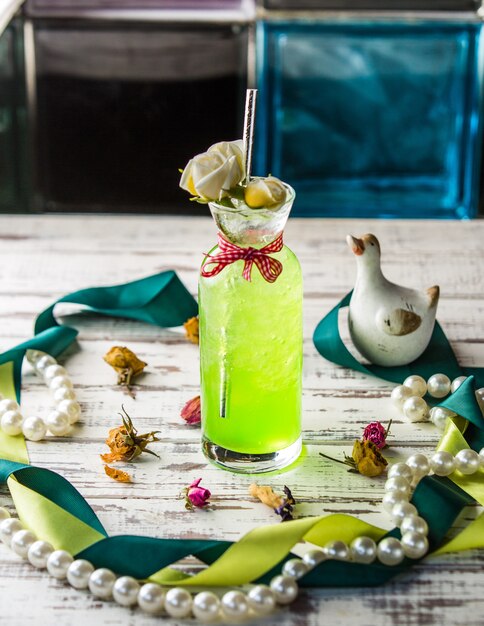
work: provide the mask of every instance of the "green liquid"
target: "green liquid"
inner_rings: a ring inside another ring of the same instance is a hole
[[[203,435],[213,443],[235,452],[251,454],[264,454],[279,451],[296,442],[301,432],[302,323],[302,277],[298,260],[288,248],[284,247],[282,251],[271,255],[283,263],[283,272],[272,285],[264,280],[254,263],[252,270],[252,282],[245,281],[242,276],[244,261],[238,261],[227,266],[218,275],[207,278],[200,276],[199,285],[201,378],[202,427]],[[216,247],[212,254],[219,252]]]

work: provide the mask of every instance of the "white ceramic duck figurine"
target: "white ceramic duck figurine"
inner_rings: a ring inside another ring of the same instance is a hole
[[[377,238],[370,233],[358,238],[348,235],[346,241],[356,257],[357,265],[357,277],[349,308],[349,329],[353,343],[360,353],[372,363],[385,366],[395,366],[407,364],[413,361],[423,353],[430,340],[434,326],[439,295],[439,286],[434,286],[422,292],[390,283],[383,275],[380,262],[381,250]]]

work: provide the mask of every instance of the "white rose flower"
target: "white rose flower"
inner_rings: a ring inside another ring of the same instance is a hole
[[[231,142],[219,142],[210,147],[207,152],[197,155],[190,160],[183,172],[180,182],[180,187],[190,192],[193,196],[197,196],[209,201],[218,200],[224,196],[228,190],[233,188],[242,181],[245,176],[243,145],[242,139]]]

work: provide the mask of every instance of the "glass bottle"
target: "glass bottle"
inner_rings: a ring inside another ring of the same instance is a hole
[[[199,291],[202,431],[202,448],[208,459],[225,468],[246,473],[259,473],[284,467],[296,459],[301,450],[302,308],[302,277],[299,262],[291,250],[285,246],[278,252],[272,252],[268,255],[282,263],[282,272],[273,283],[266,280],[254,262],[250,282],[243,277],[244,260],[240,259],[228,264],[216,275],[207,277],[200,275]],[[243,249],[260,249],[271,243],[282,233],[295,196],[293,188],[286,186],[287,200],[279,209],[252,209],[241,203],[234,209],[215,203],[210,203],[211,212],[222,236],[228,241]],[[210,253],[212,258],[221,251],[217,245]],[[210,257],[201,265],[209,267]]]

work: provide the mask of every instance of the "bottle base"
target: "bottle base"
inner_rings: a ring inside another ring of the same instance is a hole
[[[235,472],[247,474],[256,474],[279,470],[293,463],[300,455],[302,448],[302,438],[300,437],[291,445],[281,450],[265,454],[251,454],[232,451],[212,442],[208,438],[202,437],[202,450],[207,459],[221,468]]]

